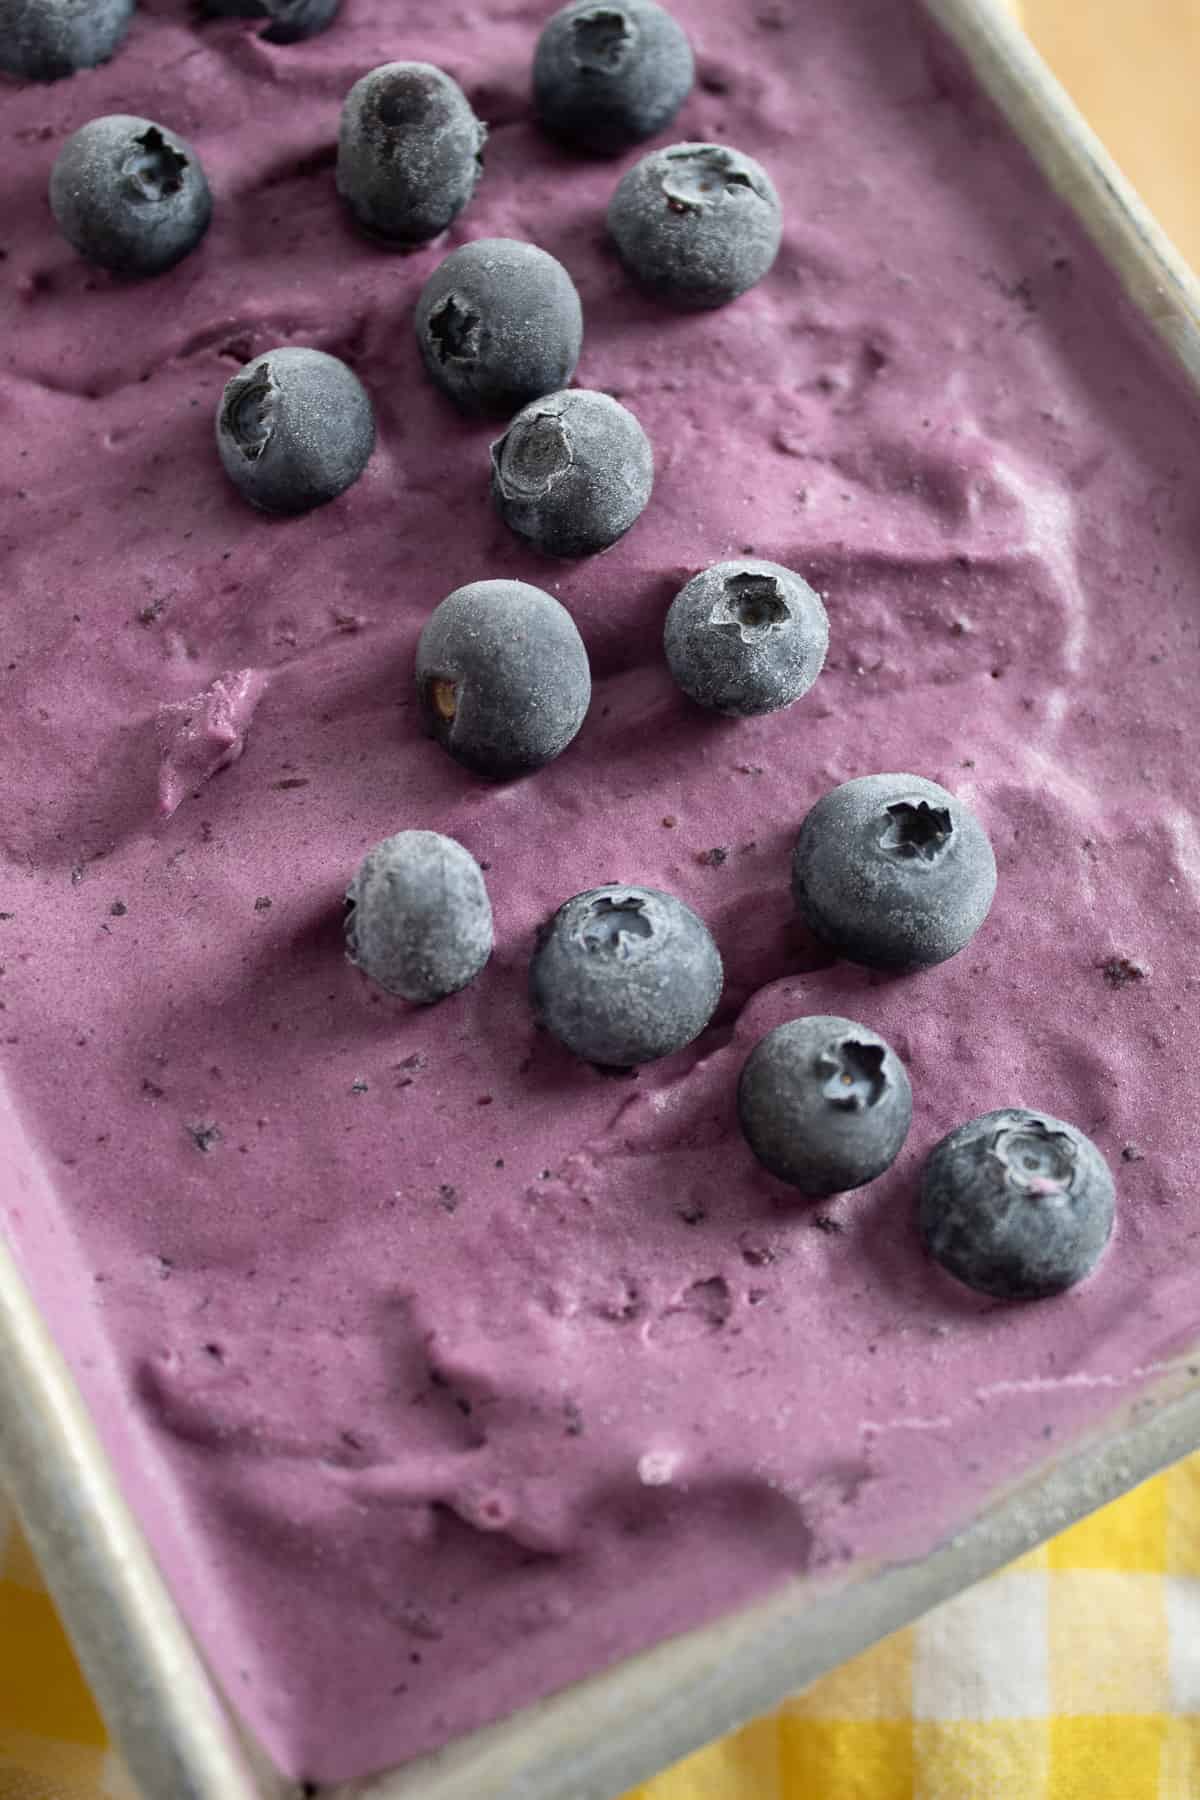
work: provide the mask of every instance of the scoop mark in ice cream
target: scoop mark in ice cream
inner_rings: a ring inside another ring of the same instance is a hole
[[[260,458],[270,442],[274,427],[274,414],[278,390],[272,378],[269,362],[264,361],[256,366],[245,379],[232,381],[227,389],[223,421],[223,428],[233,440],[247,461],[254,462]]]
[[[444,363],[452,360],[467,363],[475,361],[479,353],[482,321],[479,315],[451,293],[430,316],[428,330],[439,358]]]
[[[817,1058],[818,1072],[827,1077],[824,1088],[825,1096],[839,1109],[861,1112],[877,1105],[885,1095],[890,1082],[885,1068],[886,1046],[844,1038],[838,1043],[827,1047]]]
[[[579,16],[572,24],[572,53],[575,61],[581,69],[607,74],[615,73],[626,60],[634,44],[636,32],[633,22],[618,11],[597,9]]]
[[[188,158],[174,149],[156,127],[152,126],[135,138],[135,147],[123,163],[123,173],[135,199],[151,202],[159,202],[180,192],[183,185],[183,172],[188,168]]]
[[[887,822],[880,840],[880,847],[900,858],[927,863],[935,863],[953,836],[953,823],[948,810],[932,806],[923,800],[915,803],[898,802],[886,807]]]
[[[774,628],[787,622],[791,616],[790,610],[782,596],[779,584],[774,577],[759,574],[747,573],[729,577],[724,584],[724,598],[713,611],[710,622],[719,629],[737,631],[743,643],[753,643],[764,637]]]

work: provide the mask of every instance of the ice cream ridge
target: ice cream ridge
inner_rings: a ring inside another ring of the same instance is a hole
[[[139,1519],[214,1672],[269,1754],[297,1781],[346,1781],[414,1756],[786,1583],[924,1555],[1187,1357],[1198,1332],[1191,1262],[1200,1174],[1189,1079],[1199,1048],[1200,782],[1187,728],[1199,673],[1195,408],[1094,251],[917,4],[894,0],[575,0],[567,7],[376,0],[0,0],[0,88],[9,134],[0,287],[7,790],[0,874],[7,1232],[80,1384]]]

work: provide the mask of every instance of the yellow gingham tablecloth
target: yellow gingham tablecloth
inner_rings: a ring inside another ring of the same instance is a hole
[[[1200,1456],[1158,1478],[850,1663],[777,1711],[636,1791],[628,1800],[1200,1800]],[[1032,34],[1186,255],[1200,265],[1200,207],[1195,200],[1200,153],[1200,0],[1024,0],[1021,9]],[[105,1734],[26,1548],[0,1499],[0,1800],[137,1800]]]

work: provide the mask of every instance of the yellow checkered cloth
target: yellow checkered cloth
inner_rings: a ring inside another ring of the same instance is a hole
[[[1200,1460],[1197,1455],[845,1665],[767,1717],[640,1788],[627,1800],[1197,1800],[1200,1795]],[[20,1535],[6,1519],[0,1561],[0,1800],[134,1800]]]
[[[833,1674],[778,1711],[639,1789],[627,1800],[1200,1800],[1200,1457],[1177,1467]],[[1200,156],[1200,115],[1194,97],[1200,68],[1200,0],[1023,0],[1019,8],[1033,36],[1184,251],[1200,262],[1200,215],[1195,206],[1194,172]],[[34,1567],[0,1500],[0,1800],[134,1800]]]

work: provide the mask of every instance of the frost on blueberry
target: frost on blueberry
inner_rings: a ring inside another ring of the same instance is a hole
[[[492,445],[492,496],[503,521],[517,535],[549,555],[566,558],[596,554],[612,545],[635,523],[650,499],[654,474],[653,450],[636,416],[603,392],[572,388],[548,395],[519,412],[504,437]]]
[[[546,251],[517,239],[477,239],[450,254],[430,276],[419,297],[414,323],[418,343],[427,371],[437,386],[464,412],[509,418],[532,401],[565,388],[574,374],[582,345],[583,317],[579,295],[565,267]]]
[[[570,22],[571,56],[581,69],[611,74],[618,70],[630,54],[636,41],[636,27],[631,18],[619,11],[595,7],[577,16]]]
[[[386,63],[366,74],[351,88],[342,110],[336,171],[337,190],[360,226],[372,236],[401,245],[420,245],[443,233],[471,198],[481,174],[486,128],[475,115],[459,85],[443,71],[427,63]]]
[[[262,455],[270,440],[273,427],[274,405],[277,391],[272,380],[269,362],[265,360],[255,366],[247,376],[235,378],[227,386],[223,400],[223,428],[247,461],[254,462]]]
[[[986,1114],[958,1128],[939,1143],[928,1158],[922,1181],[918,1223],[929,1254],[953,1276],[978,1292],[1002,1299],[1034,1299],[1060,1293],[1083,1279],[1096,1266],[1110,1239],[1115,1215],[1115,1187],[1107,1163],[1095,1145],[1074,1126],[1046,1114],[1015,1107]]]
[[[784,624],[792,616],[775,577],[754,572],[731,575],[723,582],[723,595],[710,616],[710,622],[719,629],[736,631],[744,643],[752,643],[763,637],[774,627]]]
[[[492,580],[469,584],[446,597],[426,621],[417,647],[416,674],[418,697],[425,731],[457,761],[476,774],[495,780],[509,780],[543,766],[562,752],[578,733],[591,697],[590,669],[582,640],[567,610],[542,590],[521,582]]]
[[[1045,1120],[1031,1116],[1026,1120],[1003,1128],[996,1133],[990,1145],[990,1153],[1003,1169],[1006,1182],[1015,1191],[1045,1196],[1060,1194],[1070,1187],[1078,1159],[1077,1147],[1069,1134],[1055,1128]]]
[[[905,1142],[912,1118],[912,1094],[904,1065],[884,1040],[865,1027],[833,1016],[808,1016],[786,1022],[759,1041],[744,1064],[738,1087],[738,1117],[748,1145],[759,1162],[775,1176],[814,1198],[845,1191],[872,1181],[892,1164]]]
[[[374,447],[375,425],[370,399],[354,372],[339,359],[308,347],[282,346],[246,366],[227,383],[216,413],[217,448],[227,475],[247,501],[267,512],[295,515],[335,499],[360,477]]]
[[[851,1111],[860,1111],[879,1104],[886,1094],[890,1079],[886,1070],[887,1054],[885,1045],[848,1038],[828,1046],[819,1053],[817,1064],[820,1073],[826,1077],[824,1092],[827,1099],[836,1106]]]
[[[68,138],[55,161],[50,183],[51,209],[62,233],[81,255],[101,266],[124,275],[154,275],[170,269],[201,242],[211,219],[212,199],[203,168],[191,147],[161,124],[130,115],[114,114],[93,119]]]
[[[479,356],[481,319],[479,314],[466,305],[453,293],[431,312],[429,322],[429,335],[438,359],[444,363],[451,361],[471,363]]]
[[[123,172],[136,198],[154,202],[159,202],[181,191],[188,160],[187,156],[167,142],[159,128],[152,126],[135,138],[133,148],[123,163]]]
[[[363,861],[346,891],[343,924],[347,958],[383,990],[412,1001],[429,1004],[460,990],[479,973],[491,954],[493,939],[492,913],[483,875],[475,859],[455,840],[434,832],[417,830],[400,832],[376,846]]]
[[[731,716],[757,716],[792,704],[811,688],[823,666],[828,643],[828,622],[820,596],[798,575],[778,564],[756,561],[717,564],[695,576],[673,601],[664,629],[664,648],[674,680],[696,703]]]
[[[129,27],[135,8],[135,0],[0,0],[0,69],[25,80],[54,81],[107,60],[119,46]]]
[[[507,494],[522,499],[544,498],[573,465],[574,456],[571,437],[562,417],[555,413],[533,411],[518,419],[500,443],[494,464],[497,477]]]
[[[269,22],[261,34],[266,41],[279,44],[288,44],[304,40],[326,30],[337,15],[342,0],[205,0],[205,9],[210,15],[265,19]]]
[[[674,896],[647,887],[611,885],[579,894],[562,906],[541,932],[530,970],[530,993],[536,1019],[577,1056],[598,1066],[628,1068],[666,1056],[690,1043],[709,1022],[720,995],[723,977],[720,955],[702,919]]]
[[[782,208],[768,173],[757,161],[726,145],[687,142],[649,154],[628,171],[615,190],[608,211],[608,227],[627,270],[649,291],[676,307],[691,309],[721,306],[747,291],[767,273],[777,256],[782,236]]]
[[[996,888],[996,862],[988,836],[971,810],[940,786],[919,776],[899,774],[861,777],[841,785],[818,801],[801,825],[793,857],[793,890],[799,911],[811,931],[846,959],[874,967],[913,968],[934,965],[957,953],[971,940],[989,912]]]
[[[736,153],[716,145],[690,145],[663,152],[660,187],[669,209],[680,212],[699,212],[718,205],[723,196],[749,191],[763,197],[763,191]]]
[[[579,148],[612,156],[667,127],[691,89],[695,66],[688,38],[675,19],[653,0],[573,0],[550,19],[538,39],[533,68],[535,105],[545,129]]]
[[[580,935],[587,950],[591,953],[624,960],[628,958],[638,940],[652,937],[654,926],[647,914],[645,900],[634,896],[617,897],[604,895],[592,903],[580,928]]]
[[[903,800],[885,808],[885,821],[880,839],[881,848],[900,858],[927,863],[935,863],[953,835],[953,821],[949,811],[920,799],[915,804]]]

